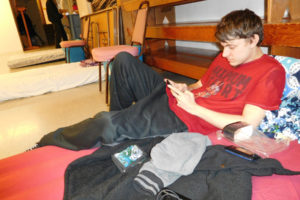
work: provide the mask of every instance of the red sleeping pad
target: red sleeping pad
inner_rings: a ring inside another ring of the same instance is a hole
[[[68,150],[53,146],[48,146],[0,160],[0,200],[60,200],[63,198],[64,186],[64,173],[69,163],[78,158],[93,153],[96,149],[77,151]],[[252,200],[300,200],[300,175],[291,176],[273,175],[274,176],[253,177],[253,191]],[[288,149],[280,153],[270,156],[279,160],[285,168],[296,171],[300,171],[300,145],[295,141],[290,144]],[[209,136],[214,144],[221,144],[228,145],[231,143],[225,139],[217,140],[216,135],[213,134]]]

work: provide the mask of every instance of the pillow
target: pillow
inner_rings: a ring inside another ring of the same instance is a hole
[[[287,139],[293,140],[297,139],[300,145],[300,60],[295,58],[280,56],[275,56],[275,58],[281,63],[284,68],[286,72],[286,82],[285,87],[283,93],[282,102],[280,106],[279,110],[271,111],[266,111],[266,117],[262,121],[258,127],[258,130],[262,131],[268,136],[272,138],[279,139]]]
[[[299,97],[295,96],[293,97],[288,97],[283,100],[280,106],[279,110],[269,111],[266,112],[266,116],[262,121],[259,126],[258,129],[263,132],[269,137],[277,139],[285,139],[296,140],[297,138],[299,145],[300,143],[300,102]]]
[[[275,56],[276,61],[277,60],[281,63],[285,70],[286,74],[286,82],[284,90],[282,99],[284,99],[287,97],[298,96],[299,100],[300,98],[300,59],[293,58],[289,57],[279,56]]]

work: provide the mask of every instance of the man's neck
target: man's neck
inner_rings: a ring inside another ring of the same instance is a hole
[[[256,47],[256,48],[253,53],[251,61],[257,60],[258,59],[262,56],[263,56],[264,53],[262,51],[260,47]]]

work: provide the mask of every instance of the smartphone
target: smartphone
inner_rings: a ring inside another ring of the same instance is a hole
[[[171,85],[171,82],[167,79],[166,78],[166,83],[167,85]]]
[[[250,161],[256,160],[260,158],[261,157],[248,150],[244,148],[235,146],[234,145],[230,145],[225,147],[225,151],[234,155]]]
[[[146,159],[146,154],[136,145],[131,145],[129,146],[120,152],[116,153],[112,155],[112,159],[115,164],[119,169],[122,173],[127,171],[127,169],[128,169],[135,166],[135,165],[143,163]]]
[[[178,94],[182,93],[179,89],[172,85],[172,83],[168,80],[166,80],[167,87],[168,87],[173,91]]]

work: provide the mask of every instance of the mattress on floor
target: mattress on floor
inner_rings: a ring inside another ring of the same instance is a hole
[[[49,92],[53,92],[71,88],[95,82],[97,82],[99,77],[98,66],[84,67],[80,66],[80,61],[75,63],[68,63],[53,65],[46,67],[39,68],[26,70],[12,73],[4,74],[0,74],[0,102],[2,101],[24,97],[34,96],[43,94]],[[103,72],[102,80],[104,80],[104,70]]]
[[[54,146],[47,146],[0,160],[0,200],[17,200],[21,199],[40,200],[62,200],[64,193],[64,178],[65,170],[71,162],[81,157],[92,153],[97,149],[75,151],[64,149]],[[289,176],[287,175],[274,175],[270,176],[252,176],[252,200],[300,200],[300,175]],[[296,171],[300,171],[300,146],[296,141],[292,141],[288,149],[282,152],[272,155],[271,157],[279,160],[284,167]],[[216,144],[230,145],[233,144],[224,139],[218,140],[215,133],[209,134],[209,136],[213,143]],[[93,188],[96,190],[100,188]]]
[[[61,49],[48,49],[50,50],[45,50],[30,52],[24,52],[17,54],[15,54],[9,57],[8,60],[7,64],[9,68],[15,68],[27,66],[44,63],[52,61],[60,60],[65,58],[65,52]]]

